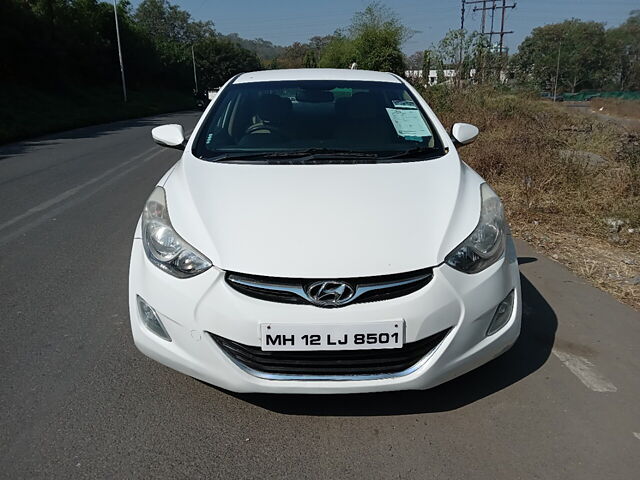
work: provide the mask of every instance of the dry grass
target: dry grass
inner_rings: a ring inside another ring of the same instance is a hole
[[[560,109],[525,94],[502,93],[491,89],[470,88],[465,90],[431,89],[423,93],[448,128],[456,121],[472,123],[480,128],[481,134],[475,143],[461,150],[461,156],[495,188],[503,199],[513,231],[542,249],[550,252],[574,271],[636,308],[640,308],[640,286],[630,283],[640,273],[635,265],[640,265],[640,138],[617,124]],[[624,256],[631,264],[621,263]]]
[[[593,110],[606,114],[636,119],[640,119],[640,100],[627,100],[611,98],[593,98],[590,102]]]
[[[563,264],[575,273],[601,289],[606,291],[625,303],[640,311],[640,285],[633,285],[634,279],[640,278],[640,255],[622,246],[613,245],[606,241],[591,237],[585,237],[577,234],[566,232],[557,232],[540,225],[526,225],[522,228],[516,224],[512,227],[513,234],[519,236],[554,260]]]

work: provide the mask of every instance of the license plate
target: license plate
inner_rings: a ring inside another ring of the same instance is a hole
[[[295,324],[275,323],[261,324],[261,347],[263,351],[284,351],[339,350],[386,349],[401,348],[404,343],[404,321],[387,321],[357,324],[338,325],[334,324]]]

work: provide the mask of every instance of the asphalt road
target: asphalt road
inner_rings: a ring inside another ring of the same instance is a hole
[[[0,148],[0,478],[301,478],[592,479],[638,479],[640,468],[640,314],[593,288],[522,243],[517,243],[523,276],[525,313],[521,338],[512,350],[484,367],[431,391],[333,397],[232,395],[180,374],[147,359],[134,348],[129,331],[126,295],[128,263],[132,233],[143,203],[157,180],[178,159],[179,151],[156,148],[149,137],[150,126],[176,121],[191,130],[197,114],[176,114],[82,129]]]

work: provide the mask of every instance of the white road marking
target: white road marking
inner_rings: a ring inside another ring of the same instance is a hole
[[[122,167],[130,164],[150,151],[150,149],[124,163],[107,171],[102,174],[47,201],[33,208],[21,215],[12,219],[0,226],[0,231],[7,225],[38,212],[45,210],[43,214],[31,220],[22,226],[11,230],[4,235],[0,235],[0,247],[18,237],[74,205],[86,200],[105,187],[127,174],[136,169],[159,154],[168,151],[163,148],[159,148],[156,152],[150,154],[145,159],[134,164],[122,170]],[[96,182],[98,180],[103,180],[93,188],[83,193],[70,198],[69,197],[81,190],[85,187]],[[105,176],[116,171],[115,175],[105,179]],[[63,202],[66,198],[69,201]]]
[[[0,225],[0,232],[20,221],[33,215],[41,212],[45,213],[20,227],[12,230],[4,235],[0,235],[0,246],[5,244],[41,224],[49,218],[88,198],[101,189],[115,181],[166,150],[164,147],[154,146],[118,165],[105,171],[81,184],[69,189],[54,197],[31,208],[23,213],[12,218]],[[88,186],[100,182],[100,183],[88,192],[81,195],[76,195]],[[184,134],[187,138],[195,129],[190,129]],[[136,163],[128,168],[123,168],[135,162]],[[106,177],[116,172],[110,179]],[[143,161],[138,161],[141,157],[145,157]]]
[[[633,432],[633,434],[639,441],[640,439],[640,433],[636,432]]]
[[[553,348],[552,352],[586,387],[595,392],[617,392],[617,387],[607,380],[593,368],[594,364],[584,357],[576,356]]]
[[[153,147],[149,149],[123,163],[122,163],[83,183],[65,191],[58,195],[33,207],[25,212],[1,224],[0,225],[0,231],[25,218],[37,213],[45,210],[61,202],[77,193],[79,191],[88,186],[101,180],[113,172],[120,169],[129,164],[137,160],[141,157],[148,154],[154,150],[159,150],[160,147]]]

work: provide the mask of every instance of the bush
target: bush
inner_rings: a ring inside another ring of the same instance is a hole
[[[507,92],[488,87],[474,87],[459,89],[442,85],[424,89],[421,93],[448,129],[456,122],[473,123],[481,129],[477,142],[460,150],[461,157],[496,189],[503,199],[511,222],[520,227],[537,221],[559,230],[608,239],[609,230],[602,218],[623,215],[633,229],[640,227],[640,172],[640,152],[638,138],[611,124],[589,116],[570,113],[559,107],[538,100],[529,92]],[[636,235],[628,238],[631,243],[640,244]]]
[[[167,112],[194,108],[194,100],[191,95],[160,88],[129,91],[129,100],[126,104],[122,102],[122,91],[119,86],[109,87],[91,87],[68,89],[53,93],[26,87],[17,87],[5,86],[0,92],[0,144],[47,133],[117,120],[146,116]]]

